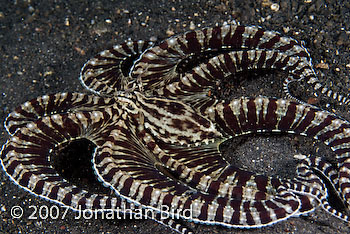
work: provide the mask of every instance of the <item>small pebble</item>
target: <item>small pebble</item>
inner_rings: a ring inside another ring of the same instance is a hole
[[[276,3],[272,3],[274,4],[271,4],[270,9],[271,7],[271,10],[276,12],[279,11],[280,7],[280,5]]]
[[[31,6],[29,6],[28,9],[29,12],[31,13],[35,11],[35,9]]]
[[[329,65],[326,63],[321,62],[321,63],[318,64],[314,67],[324,69],[329,69]]]
[[[66,18],[64,24],[66,26],[70,26],[70,22],[68,18]]]
[[[190,28],[189,26],[190,30],[194,30],[195,28],[195,23],[194,25],[193,21],[190,22]]]

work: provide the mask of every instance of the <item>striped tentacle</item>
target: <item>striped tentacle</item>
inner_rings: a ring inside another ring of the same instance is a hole
[[[268,225],[295,215],[300,206],[299,198],[286,190],[279,180],[272,180],[275,194],[265,195],[260,194],[255,196],[249,188],[236,195],[235,199],[228,199],[224,197],[214,196],[208,194],[204,194],[174,179],[171,172],[167,171],[147,147],[140,143],[140,139],[134,132],[136,128],[129,126],[124,121],[119,123],[117,128],[112,131],[103,147],[98,148],[94,158],[96,173],[105,184],[115,190],[116,193],[124,197],[134,203],[162,212],[166,209],[175,211],[179,211],[180,217],[197,222],[202,222],[208,224],[218,224],[230,227],[258,227]],[[187,217],[181,212],[187,209],[191,210],[191,217]],[[245,175],[241,179],[245,180]]]
[[[114,116],[120,115],[114,110],[105,108],[105,112],[88,110],[75,113],[64,113],[56,114],[59,112],[70,111],[76,107],[87,109],[102,103],[101,101],[107,101],[108,99],[97,100],[99,97],[80,94],[64,94],[66,93],[41,97],[31,101],[23,105],[16,110],[17,115],[9,115],[17,117],[17,124],[16,129],[18,129],[2,148],[1,155],[1,163],[8,176],[19,186],[33,194],[68,207],[73,210],[79,211],[86,210],[101,212],[115,210],[119,212],[128,211],[132,211],[136,207],[120,197],[100,194],[91,193],[74,185],[67,181],[53,168],[50,156],[50,152],[61,144],[64,144],[76,139],[83,138],[87,138],[97,145],[104,140],[98,139],[103,134],[102,130],[106,124]],[[188,228],[184,226],[176,220],[162,217],[158,214],[147,218],[153,218],[158,222],[184,234],[192,234],[193,232]],[[15,125],[9,121],[9,129],[13,129]],[[91,132],[92,129],[98,130]],[[11,121],[15,121],[10,117]]]
[[[173,100],[157,98],[149,98],[137,93],[137,98],[131,102],[137,105],[132,107],[132,111],[137,109],[140,113],[134,113],[133,122],[133,126],[138,126],[136,131],[137,136],[143,141],[139,144],[144,144],[148,147],[161,163],[171,171],[171,173],[189,185],[206,193],[212,193],[206,189],[201,188],[211,181],[216,179],[216,175],[220,175],[223,170],[230,165],[222,158],[218,148],[218,142],[222,141],[226,138],[214,127],[214,124],[201,116],[193,109],[187,105]],[[213,195],[220,195],[217,191],[213,191]],[[200,157],[197,156],[200,151]]]
[[[337,165],[339,169],[338,174],[339,186],[339,190],[345,203],[349,204],[349,185],[350,177],[349,169],[350,167],[348,153],[350,149],[348,142],[350,133],[350,126],[348,122],[338,118],[333,114],[304,105],[282,99],[271,99],[259,97],[260,98],[244,98],[232,100],[231,102],[222,102],[213,107],[208,108],[205,113],[211,120],[216,122],[223,131],[232,136],[252,133],[267,132],[284,132],[302,135],[315,138],[321,141],[330,147],[336,154]]]
[[[133,82],[129,76],[130,69],[135,61],[145,50],[153,45],[153,42],[140,40],[138,41],[129,41],[100,52],[100,53],[86,63],[81,70],[80,79],[85,88],[95,93],[102,95],[115,95],[119,91],[127,90],[131,87]]]
[[[92,193],[76,186],[64,179],[55,169],[52,165],[50,152],[61,144],[80,138],[87,138],[97,144],[101,141],[98,136],[103,134],[99,131],[91,133],[91,129],[102,129],[106,121],[110,120],[113,114],[113,110],[106,110],[106,113],[98,112],[84,112],[46,116],[30,123],[23,127],[19,128],[3,147],[1,153],[1,163],[3,168],[14,183],[31,193],[59,204],[66,206],[75,211],[108,212],[112,211],[123,212],[129,212],[135,209],[135,206],[119,196],[115,196]],[[194,234],[191,230],[180,223],[176,220],[161,217],[157,214],[149,217],[154,219],[158,222],[184,234]],[[146,212],[141,213],[147,216]]]
[[[270,182],[262,183],[265,179],[260,180],[260,176],[255,176],[251,173],[239,169],[231,166],[223,159],[218,147],[218,143],[203,144],[198,146],[190,146],[186,145],[182,146],[166,143],[158,139],[154,139],[152,135],[148,132],[138,126],[136,131],[138,139],[142,140],[142,144],[146,145],[159,162],[161,164],[160,168],[166,168],[168,175],[177,180],[201,192],[212,195],[236,199],[240,196],[239,193],[243,189],[239,186],[244,186],[248,184],[251,190],[257,193],[261,192],[262,194],[275,193]],[[244,199],[253,199],[255,195],[250,194]],[[229,168],[231,172],[231,178],[227,173]],[[223,178],[224,171],[227,176]],[[246,183],[245,179],[250,182]]]
[[[129,112],[131,116],[128,121],[133,126],[137,126],[135,133],[140,140],[140,145],[146,145],[150,151],[154,154],[161,164],[171,170],[171,174],[179,174],[177,176],[188,183],[193,179],[192,184],[196,184],[195,179],[201,177],[205,169],[205,175],[211,175],[218,174],[221,169],[229,164],[222,158],[218,148],[218,144],[214,142],[225,139],[209,120],[199,115],[191,108],[187,105],[173,100],[157,98],[148,98],[138,93],[135,99],[128,99],[119,97],[120,102],[132,101],[131,106],[125,109]],[[201,152],[202,157],[198,159],[198,152]],[[198,172],[198,176],[194,175]]]
[[[215,134],[211,134],[203,135],[204,131],[198,138],[194,131],[190,135],[180,132],[188,131],[188,127],[195,129],[189,120],[188,117],[198,119],[194,110],[184,105],[180,106],[175,101],[167,100],[162,100],[158,98],[146,98],[139,94],[138,95],[137,107],[147,111],[141,115],[137,113],[133,125],[138,126],[136,132],[139,139],[143,139],[143,143],[138,143],[138,145],[145,144],[155,157],[170,171],[169,174],[174,175],[177,179],[202,192],[216,196],[226,197],[229,199],[236,198],[243,187],[248,184],[249,189],[254,191],[253,195],[246,199],[253,199],[256,193],[266,194],[272,187],[259,181],[260,177],[241,171],[237,169],[233,170],[232,178],[228,181],[222,176],[227,174],[232,167],[222,158],[218,148],[218,142],[225,140],[222,136]],[[212,138],[217,142],[206,145],[194,146],[187,150],[185,148],[190,143],[196,143],[199,138],[201,142],[209,143]],[[162,119],[161,125],[157,126],[157,132],[153,129],[146,126],[150,123],[158,119]],[[176,132],[182,138],[172,141],[170,140],[172,132]],[[199,123],[210,126],[207,121],[202,119]],[[250,178],[242,184],[241,178]],[[182,141],[185,146],[174,145]],[[158,132],[165,132],[169,131],[161,136]],[[177,115],[179,110],[181,110],[181,117]],[[168,119],[173,121],[165,121]]]
[[[308,158],[298,163],[297,168],[297,176],[289,181],[287,187],[294,193],[298,195],[303,196],[307,199],[313,201],[312,207],[308,207],[310,203],[308,202],[304,205],[302,207],[299,211],[300,214],[304,214],[314,210],[325,200],[328,194],[327,189],[321,178],[317,175],[314,172],[311,168],[312,164],[308,164],[313,159]],[[304,207],[307,206],[306,210]],[[336,174],[333,175],[337,176]],[[297,156],[300,157],[300,155]]]
[[[339,211],[331,206],[329,202],[330,194],[329,189],[336,192],[335,196],[342,197],[336,187],[337,184],[338,174],[337,170],[330,164],[320,157],[313,156],[311,157],[306,157],[300,161],[297,167],[297,172],[298,176],[293,180],[289,187],[293,192],[302,194],[316,198],[321,205],[322,208],[327,212],[338,218],[343,220],[349,223],[350,219],[346,213],[347,211],[345,208],[345,212]],[[328,189],[325,184],[326,183],[329,185]]]
[[[171,172],[172,175],[176,175],[176,179],[204,193],[216,196],[234,200],[238,199],[242,200],[259,201],[264,200],[275,195],[276,191],[273,185],[277,179],[269,178],[261,175],[257,175],[247,171],[241,170],[229,164],[223,159],[221,154],[218,149],[218,145],[213,144],[191,148],[191,151],[182,149],[177,146],[168,146],[161,149],[166,152],[164,156],[160,156],[161,160],[166,160],[164,163]],[[301,202],[301,206],[295,216],[312,211],[318,204],[318,199],[299,193],[298,197]],[[281,181],[280,184],[287,184],[290,189],[289,181]]]
[[[21,187],[32,193],[78,210],[80,206],[85,209],[113,209],[121,205],[121,199],[114,197],[108,197],[101,195],[90,193],[73,185],[64,179],[57,172],[52,166],[51,151],[60,145],[78,138],[86,138],[90,140],[98,146],[101,140],[100,135],[102,130],[113,117],[119,114],[110,108],[103,111],[94,111],[73,113],[57,114],[43,117],[20,128],[11,137],[2,148],[1,155],[1,159],[2,167],[14,182]]]
[[[147,210],[144,212],[146,213],[145,218],[151,218],[161,224],[169,227],[173,230],[179,233],[184,234],[194,234],[194,233],[191,228],[187,227],[186,225],[182,223],[182,220],[169,218],[165,218],[164,215],[165,214],[159,213],[159,212],[153,215],[147,216]]]
[[[205,144],[198,146],[191,146],[193,147],[164,144],[162,141],[156,141],[156,143],[150,142],[151,136],[146,139],[148,140],[147,144],[155,147],[152,147],[153,153],[158,155],[159,160],[166,166],[171,169],[173,174],[182,181],[191,186],[203,192],[211,193],[212,189],[214,193],[218,194],[216,186],[210,189],[206,188],[213,180],[217,180],[221,174],[229,165],[229,164],[222,156],[218,148],[218,143]]]
[[[300,161],[297,166],[297,171],[298,177],[296,178],[300,181],[309,182],[315,182],[319,183],[316,178],[323,180],[321,181],[326,180],[327,184],[330,186],[331,190],[338,192],[339,188],[338,173],[337,169],[323,158],[315,156],[306,157],[305,155],[296,155],[295,158],[300,159]],[[314,173],[316,173],[320,174],[322,176],[318,176]],[[319,189],[323,189],[322,185]],[[338,194],[340,198],[342,194]]]
[[[154,139],[152,135],[137,124],[132,124],[138,126],[136,132],[137,136],[142,142],[134,145],[146,145],[149,151],[147,155],[151,152],[157,160],[158,169],[163,169],[163,172],[175,180],[185,184],[194,189],[201,192],[212,196],[223,197],[228,199],[255,200],[264,200],[276,193],[271,181],[267,178],[263,176],[256,176],[252,173],[247,172],[231,166],[223,159],[218,149],[218,143],[214,143],[195,146],[183,146],[166,143],[158,139]],[[135,151],[133,148],[129,147],[131,151]],[[246,187],[248,192],[244,192]]]
[[[5,121],[5,127],[10,134],[12,134],[18,129],[45,116],[49,116],[55,114],[70,112],[84,111],[103,110],[107,106],[113,104],[114,99],[108,98],[102,98],[97,96],[84,94],[80,93],[56,93],[58,94],[45,95],[41,97],[36,98],[26,102],[18,107],[12,112],[8,116]]]
[[[117,161],[128,169],[136,162],[141,162],[137,158],[148,155],[154,160],[158,160],[155,167],[169,177],[190,187],[190,193],[193,193],[193,188],[198,192],[206,194],[206,196],[215,197],[215,199],[226,199],[230,201],[242,201],[242,204],[249,204],[253,201],[264,203],[277,198],[275,185],[277,181],[266,177],[253,174],[228,165],[220,156],[218,149],[218,144],[211,144],[191,147],[192,158],[190,152],[185,150],[181,150],[182,146],[170,146],[162,142],[162,138],[157,137],[157,140],[152,139],[152,134],[146,134],[139,124],[133,123],[134,126],[138,126],[135,132],[139,131],[136,139],[144,139],[142,143],[138,142],[132,145],[147,145],[148,149],[147,153],[140,152],[137,156],[131,154],[136,151],[131,145],[123,146],[130,150],[127,154],[118,156]],[[303,195],[299,195],[295,199],[301,201],[300,205],[303,212],[310,211],[314,208],[313,199]],[[116,188],[117,193],[130,198],[130,194],[123,194],[121,184],[115,185],[116,181],[110,182],[112,180],[109,174],[107,179],[103,178],[112,187]],[[135,175],[129,171],[126,176],[128,179],[127,193],[135,178],[131,179],[127,176],[131,176]],[[169,105],[171,100],[168,105],[160,104],[157,111],[163,114],[166,112],[160,106],[174,106],[174,104]],[[126,178],[122,179],[123,173],[119,172],[113,180],[127,180]],[[266,220],[270,220],[272,214],[267,214],[259,214]],[[148,108],[155,104],[148,102],[153,99],[147,99]],[[145,171],[143,167],[139,165],[132,167]],[[142,116],[142,123],[147,122],[147,116]],[[181,122],[177,122],[176,128],[182,129]],[[133,137],[129,135],[123,140],[130,141]],[[122,160],[129,157],[132,155],[128,163]],[[286,209],[289,207],[280,205],[279,209]],[[109,149],[105,151],[110,155],[113,150]],[[141,184],[142,180],[135,182],[137,186]],[[107,162],[112,164],[112,160],[108,158]],[[110,171],[104,169],[104,175]],[[119,126],[126,126],[125,122]],[[116,133],[113,135],[119,135],[122,133]],[[109,168],[117,168],[114,165]],[[210,163],[203,163],[203,161],[209,162],[210,159]],[[154,183],[150,186],[156,187]],[[126,127],[130,130],[130,125]],[[157,180],[152,179],[152,183]],[[113,159],[117,158],[114,154]],[[294,215],[301,212],[297,211]],[[110,147],[112,143],[108,143]],[[120,146],[116,148],[120,150]],[[202,152],[199,156],[198,152]],[[157,174],[156,178],[160,178]],[[135,173],[139,175],[140,172]],[[215,174],[216,178],[212,176]]]
[[[173,80],[181,76],[180,74],[196,66],[202,62],[206,62],[209,58],[225,52],[231,51],[255,49],[272,50],[280,51],[292,56],[297,56],[304,60],[306,63],[310,63],[309,55],[306,49],[294,39],[282,36],[276,32],[270,31],[266,31],[254,26],[248,26],[227,25],[220,27],[206,28],[202,30],[193,31],[177,36],[170,38],[164,41],[158,46],[152,47],[145,52],[135,64],[132,70],[131,75],[134,79],[141,78],[142,85],[145,90],[161,87]]]
[[[190,104],[196,108],[206,108],[214,103],[213,97],[208,96],[209,90],[217,86],[217,82],[237,73],[250,70],[267,69],[274,69],[288,72],[288,76],[283,83],[285,83],[284,87],[288,96],[291,97],[287,89],[287,85],[291,80],[298,79],[315,79],[316,76],[310,64],[305,62],[303,58],[288,55],[282,52],[270,50],[263,50],[258,50],[234,51],[222,54],[209,59],[207,63],[203,63],[193,69],[173,82],[157,89],[151,90],[152,95],[162,96],[183,101]]]
[[[312,85],[313,95],[331,98],[343,104],[349,104],[350,100],[348,94],[340,94],[329,88],[323,86],[319,81],[312,67],[311,60],[308,51],[298,42],[292,38],[282,37],[279,33],[271,31],[266,31],[254,26],[225,25],[221,27],[207,28],[201,30],[191,31],[181,35],[170,38],[164,41],[158,46],[152,47],[142,54],[131,70],[132,80],[139,81],[139,87],[144,90],[150,93],[154,90],[161,89],[168,84],[183,78],[188,71],[202,63],[206,64],[210,58],[232,51],[247,51],[251,49],[278,52],[282,53],[286,56],[292,57],[291,61],[292,65],[297,63],[300,69],[295,68],[295,74],[287,77],[283,83],[283,88],[289,98],[296,99],[289,91],[288,86],[290,82],[297,81],[304,79],[308,85]],[[197,93],[196,86],[192,86]],[[169,91],[175,88],[170,86]],[[266,58],[262,57],[259,59],[263,60]],[[199,95],[198,100],[203,96]],[[185,78],[184,83],[188,83]]]

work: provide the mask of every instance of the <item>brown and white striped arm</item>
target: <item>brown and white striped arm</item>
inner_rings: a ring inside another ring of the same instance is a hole
[[[324,95],[345,104],[349,102],[347,95],[339,95],[321,85],[314,72],[309,54],[305,48],[295,40],[271,31],[266,31],[254,26],[224,25],[185,33],[165,40],[154,48],[149,41],[128,42],[104,51],[86,63],[82,69],[80,78],[84,86],[91,91],[104,97],[74,93],[63,93],[43,96],[25,103],[9,114],[4,125],[11,136],[1,149],[1,164],[6,173],[16,184],[32,193],[73,209],[107,210],[136,205],[143,209],[151,209],[156,213],[155,220],[172,228],[181,233],[193,232],[176,220],[159,218],[163,207],[181,211],[191,209],[191,218],[180,214],[180,218],[207,224],[215,224],[231,227],[245,228],[266,226],[288,218],[310,212],[319,206],[336,217],[349,222],[346,211],[350,206],[350,123],[335,115],[313,107],[284,99],[264,98],[243,98],[221,101],[207,94],[209,89],[215,88],[217,82],[230,75],[249,70],[272,69],[286,71],[288,75],[283,84],[284,90],[289,96],[288,83],[304,79],[314,90],[314,95]],[[227,139],[245,134],[273,132],[295,134],[317,139],[329,146],[335,155],[335,166],[317,157],[304,158],[297,167],[297,177],[293,179],[278,179],[255,174],[231,165],[220,156],[219,145]],[[93,168],[101,182],[112,190],[116,195],[91,193],[74,185],[62,177],[52,165],[52,150],[80,138],[85,138],[97,145],[93,158]],[[344,205],[344,210],[335,207],[328,200],[332,191]]]
[[[273,63],[274,57],[265,57],[265,52],[275,52],[275,56],[279,54],[290,58],[289,64],[285,64],[291,69],[295,69],[295,74],[287,77],[284,81],[283,86],[284,90],[289,97],[293,97],[288,90],[288,84],[293,81],[297,81],[304,79],[308,85],[311,85],[315,96],[321,96],[327,98],[333,99],[343,104],[349,104],[349,98],[347,94],[342,95],[324,86],[320,83],[313,70],[310,56],[308,52],[302,45],[302,44],[291,38],[282,36],[278,33],[273,31],[266,31],[258,27],[254,26],[225,25],[220,27],[207,28],[200,30],[187,32],[181,35],[172,37],[164,41],[159,45],[151,48],[143,53],[132,69],[131,74],[133,80],[139,80],[139,87],[147,92],[151,92],[169,85],[168,90],[175,90],[171,86],[173,82],[179,82],[180,79],[184,79],[183,83],[189,83],[186,79],[186,73],[196,69],[202,64],[205,66],[212,57],[215,61],[217,55],[225,56],[225,54],[231,52],[260,51],[264,51],[258,59],[263,63],[267,63],[267,68],[271,58]],[[241,63],[243,70],[250,69],[248,64]],[[198,92],[196,88],[200,83],[194,82],[193,91]],[[213,72],[211,75],[218,79],[224,79]],[[225,61],[223,67],[230,64]],[[300,69],[293,66],[297,65]]]
[[[217,123],[223,131],[232,136],[257,132],[284,132],[312,137],[321,141],[330,147],[336,155],[338,169],[339,190],[345,203],[349,206],[350,174],[350,168],[348,152],[350,151],[349,143],[350,137],[350,125],[348,121],[338,118],[333,114],[308,106],[282,99],[276,99],[257,97],[259,98],[244,98],[233,100],[230,102],[222,102],[212,107],[206,109],[204,114]]]
[[[301,205],[298,197],[286,190],[279,180],[271,180],[275,193],[255,193],[253,188],[244,188],[240,197],[238,191],[241,187],[237,187],[236,195],[235,199],[229,199],[225,197],[215,196],[208,194],[204,194],[178,181],[171,178],[166,174],[172,174],[164,167],[160,170],[161,164],[156,157],[147,147],[140,145],[140,140],[137,136],[133,134],[133,128],[124,123],[120,123],[118,128],[114,129],[110,134],[104,146],[98,148],[94,158],[94,163],[97,174],[103,182],[118,194],[134,203],[151,208],[159,212],[165,207],[176,211],[180,211],[180,217],[187,219],[188,217],[181,216],[181,211],[188,209],[192,209],[192,215],[190,220],[207,224],[218,224],[230,227],[239,227],[243,228],[252,227],[259,227],[268,225],[295,215]],[[239,174],[237,180],[242,182],[246,180],[246,174]],[[262,180],[269,180],[265,176]]]
[[[80,93],[56,93],[58,94],[45,95],[31,100],[26,102],[18,107],[12,112],[8,116],[5,121],[5,127],[10,134],[13,134],[17,129],[37,120],[43,117],[48,116],[55,114],[59,114],[69,112],[74,113],[72,112],[84,111],[103,110],[107,106],[114,104],[114,100],[110,98],[102,98],[97,96],[84,94]]]
[[[80,80],[84,87],[91,91],[100,95],[107,95],[112,96],[117,94],[118,92],[127,90],[132,88],[134,81],[130,79],[129,72],[135,61],[146,49],[151,47],[154,43],[151,41],[146,41],[140,40],[138,41],[128,41],[119,45],[114,46],[101,52],[85,64],[81,70],[80,76]]]
[[[77,139],[85,138],[91,141],[99,148],[102,142],[105,142],[104,135],[110,133],[109,124],[117,119],[120,114],[120,110],[105,107],[103,111],[93,110],[89,110],[91,104],[102,103],[96,96],[92,96],[74,93],[75,94],[59,94],[42,97],[32,100],[16,109],[18,119],[9,121],[9,129],[17,129],[1,149],[1,165],[13,182],[20,187],[33,194],[67,207],[76,211],[107,212],[114,211],[118,212],[129,211],[136,207],[127,200],[115,195],[108,195],[92,193],[76,186],[62,177],[53,166],[53,159],[52,151],[61,145],[67,144]],[[159,213],[145,218],[153,218],[158,222],[184,234],[192,234],[193,232],[178,221],[168,218],[161,217]],[[61,97],[60,101],[55,105],[51,104],[58,100],[57,97]],[[77,111],[78,108],[85,109],[85,111]],[[73,112],[69,112],[68,103]],[[59,103],[65,103],[60,106]],[[145,211],[144,215],[148,215]]]

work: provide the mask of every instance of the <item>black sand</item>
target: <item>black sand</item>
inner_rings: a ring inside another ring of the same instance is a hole
[[[130,38],[135,39],[148,39],[153,36],[162,39],[188,30],[193,27],[220,25],[225,21],[237,20],[243,25],[258,25],[304,41],[317,68],[320,79],[329,84],[331,82],[347,91],[349,87],[350,55],[350,3],[346,1],[325,0],[283,1],[275,6],[270,0],[202,1],[91,1],[87,3],[75,1],[29,1],[11,1],[1,0],[0,5],[0,74],[1,78],[0,93],[0,121],[2,122],[11,110],[28,100],[46,94],[67,91],[85,92],[78,80],[79,71],[85,61],[101,50]],[[158,233],[163,232],[168,233],[169,229],[150,220],[143,221],[135,220],[74,219],[75,213],[69,211],[62,220],[65,210],[61,208],[58,219],[54,218],[32,220],[28,218],[36,207],[38,211],[34,216],[38,217],[40,207],[53,207],[53,204],[36,197],[20,189],[1,171],[0,194],[0,233]],[[327,149],[311,141],[293,136],[271,136],[267,137],[240,138],[231,145],[227,143],[226,148],[237,148],[233,154],[229,149],[225,155],[230,155],[234,158],[233,162],[244,165],[249,165],[249,169],[271,175],[287,176],[294,171],[295,161],[292,156],[298,152],[307,153],[329,154]],[[189,224],[198,233],[349,233],[349,226],[319,209],[305,217],[293,218],[269,227],[258,229],[244,230],[210,226]],[[281,90],[281,76],[263,76],[257,80],[243,82],[236,95],[250,95],[283,96]],[[10,211],[13,206],[21,206],[25,212],[21,219],[12,219]],[[2,125],[0,129],[1,145],[9,137]],[[307,100],[308,94],[303,92],[301,96]],[[44,215],[46,208],[41,208]]]

